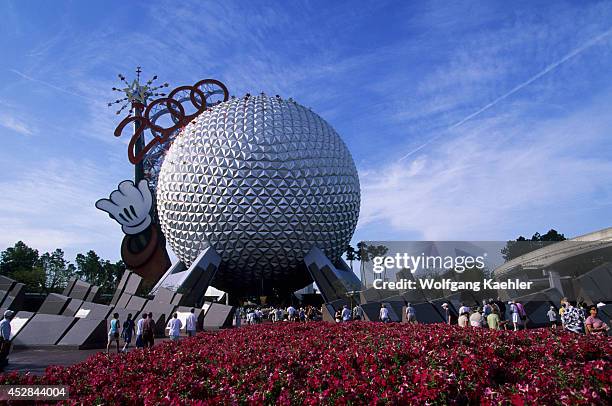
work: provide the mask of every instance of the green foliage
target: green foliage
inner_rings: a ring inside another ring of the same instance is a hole
[[[14,247],[8,248],[0,254],[0,274],[4,275],[11,278],[18,273],[30,271],[37,265],[39,258],[38,251],[29,247],[22,241],[18,241]]]
[[[26,292],[37,293],[41,293],[46,291],[45,286],[46,283],[44,270],[38,265],[30,269],[21,269],[13,273],[11,277],[13,279],[24,284]]]
[[[357,244],[357,250],[356,254],[357,258],[356,259],[361,262],[367,262],[367,259],[363,256],[367,255],[367,244],[362,241]]]
[[[357,244],[356,258],[360,263],[360,269],[361,281],[363,286],[367,286],[366,263],[370,262],[372,258],[380,256],[380,257],[384,256],[389,252],[388,247],[381,245],[376,246],[374,245],[369,245],[362,241]],[[386,276],[386,270],[383,277],[384,279]]]
[[[38,293],[44,291],[45,285],[45,276],[44,271],[40,265],[39,256],[38,251],[29,247],[22,241],[18,241],[14,247],[8,248],[0,254],[0,274],[8,277],[26,285],[26,291]]]
[[[357,259],[357,253],[354,248],[350,245],[348,245],[346,249],[346,258],[350,265],[351,271],[353,268],[353,261]]]
[[[527,253],[538,249],[555,242],[566,240],[564,234],[559,234],[556,230],[552,229],[545,234],[543,236],[536,232],[530,240],[520,235],[515,241],[508,241],[505,247],[501,251],[505,261],[509,261]]]
[[[85,255],[81,254],[77,254],[76,259],[76,263],[77,269],[76,273],[78,277],[90,283],[98,284],[100,282],[104,283],[105,279],[101,274],[101,267],[102,269],[101,259],[93,250],[89,250]]]
[[[76,258],[76,273],[78,277],[92,284],[99,286],[103,293],[110,293],[114,291],[121,276],[125,269],[125,264],[121,261],[114,263],[101,259],[92,249],[84,255],[79,253]]]
[[[369,245],[362,241],[357,244],[356,259],[362,262],[369,262],[373,258],[379,256],[385,256],[388,252],[388,247],[381,245],[376,246],[374,245]]]
[[[57,249],[51,253],[45,253],[40,257],[39,262],[45,277],[45,287],[48,292],[60,292],[66,285],[68,281],[75,273],[75,266],[64,259],[64,253],[62,249]]]
[[[99,285],[102,293],[109,293],[113,292],[125,268],[124,262],[120,261],[114,263],[110,261],[101,259],[94,251],[90,251],[85,254],[78,254],[76,258],[76,266],[64,258],[64,253],[61,249],[57,249],[52,252],[39,255],[38,251],[28,246],[20,240],[12,247],[8,248],[0,253],[0,274],[25,284],[28,292],[42,293],[59,292],[64,288],[71,277],[76,276],[92,284]]]

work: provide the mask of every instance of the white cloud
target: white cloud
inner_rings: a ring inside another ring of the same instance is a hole
[[[13,115],[11,115],[4,113],[0,113],[0,126],[4,127],[10,130],[26,136],[32,135],[34,132],[33,128],[27,123],[19,119]]]
[[[0,183],[0,230],[0,250],[12,245],[20,239],[40,251],[48,251],[58,248],[63,248],[71,259],[78,252],[94,249],[104,257],[117,259],[122,236],[119,226],[94,206],[96,200],[106,196],[117,186],[113,178],[114,174],[87,161],[59,160],[41,161],[39,166],[14,177],[3,179]]]
[[[451,131],[449,137],[439,141],[405,161],[361,171],[362,193],[362,207],[359,227],[364,234],[370,229],[382,226],[398,231],[420,235],[425,239],[461,239],[476,240],[505,238],[516,234],[533,232],[557,225],[573,224],[577,213],[612,203],[612,187],[607,180],[612,178],[612,162],[602,153],[610,147],[609,130],[612,120],[602,107],[608,104],[598,100],[589,109],[559,120],[542,121],[538,124],[523,123],[511,116],[478,120]],[[605,218],[600,227],[609,226]]]

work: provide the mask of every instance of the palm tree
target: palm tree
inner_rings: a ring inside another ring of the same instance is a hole
[[[383,245],[378,245],[376,246],[372,245],[367,247],[367,251],[368,253],[369,259],[377,257],[384,257],[388,252],[388,247],[387,247]],[[383,281],[385,281],[387,276],[386,273],[386,268],[385,266],[383,273]]]
[[[383,257],[387,254],[389,250],[388,247],[387,247],[383,245],[379,245],[378,247],[377,245],[377,252],[378,256]],[[387,281],[387,270],[385,266],[383,277],[383,280]]]
[[[357,254],[354,248],[349,244],[346,249],[346,258],[349,263],[351,270],[353,270],[353,262],[356,258],[357,260]]]
[[[368,250],[369,246],[364,242],[362,241],[357,244],[356,258],[360,263],[360,277],[363,287],[366,288],[367,284],[367,279],[365,271],[365,263],[369,262],[369,257]]]

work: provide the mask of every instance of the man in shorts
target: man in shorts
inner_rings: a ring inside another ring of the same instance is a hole
[[[109,353],[111,344],[115,341],[118,354],[120,351],[120,345],[119,340],[120,336],[119,329],[119,313],[114,313],[112,318],[110,324],[108,335],[108,340],[106,352],[107,354]]]

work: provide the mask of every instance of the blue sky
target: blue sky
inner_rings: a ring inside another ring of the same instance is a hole
[[[120,227],[93,206],[95,201],[111,192],[120,181],[133,175],[126,157],[126,142],[111,136],[119,117],[105,104],[117,96],[110,90],[120,72],[131,77],[135,65],[143,66],[145,78],[155,73],[173,86],[192,83],[207,76],[225,81],[233,95],[262,92],[290,97],[316,111],[339,132],[351,150],[359,170],[362,189],[362,208],[355,240],[427,239],[450,240],[503,240],[554,228],[572,237],[612,225],[612,2],[407,2],[375,1],[246,2],[1,1],[0,45],[3,55],[0,61],[0,249],[21,239],[42,251],[63,247],[69,257],[92,248],[106,258],[119,259]]]

